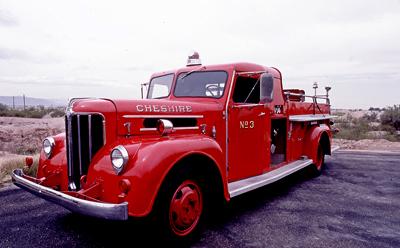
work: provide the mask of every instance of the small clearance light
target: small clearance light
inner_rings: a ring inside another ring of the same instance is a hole
[[[131,184],[129,180],[127,179],[123,179],[119,181],[119,188],[121,192],[121,193],[126,194],[130,191],[131,187]]]
[[[33,157],[29,156],[28,155],[25,159],[25,165],[29,168],[32,166],[33,162]]]
[[[193,52],[193,54],[189,56],[188,57],[187,62],[187,66],[194,66],[201,65],[201,62],[200,57],[198,52]]]
[[[87,176],[86,175],[82,175],[80,178],[80,184],[82,188],[86,183],[87,181]]]
[[[157,130],[160,134],[164,136],[165,135],[169,134],[173,132],[173,125],[171,121],[164,119],[159,119],[157,123]]]
[[[50,158],[51,155],[54,147],[55,146],[55,142],[53,138],[52,137],[48,137],[44,139],[42,143],[43,147],[43,150],[47,158]]]
[[[123,170],[129,159],[129,156],[127,150],[121,145],[117,145],[112,151],[110,155],[111,159],[112,165],[117,174],[120,174]]]

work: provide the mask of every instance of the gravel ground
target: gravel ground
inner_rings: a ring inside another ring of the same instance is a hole
[[[199,240],[191,245],[197,247],[400,247],[400,154],[361,152],[339,152],[327,160],[325,169],[320,177],[310,179],[306,169],[276,183],[233,199],[220,215],[211,221]],[[153,233],[144,220],[132,220],[128,222],[112,222],[80,216],[38,198],[15,187],[8,187],[0,190],[0,247],[105,247],[123,245],[140,247],[165,246]]]

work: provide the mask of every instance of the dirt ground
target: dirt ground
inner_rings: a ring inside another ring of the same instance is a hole
[[[41,119],[10,117],[0,117],[0,166],[6,161],[20,157],[23,155],[30,155],[38,153],[42,146],[42,140],[48,136],[63,132],[64,130],[64,118],[45,118]]]
[[[338,139],[334,139],[333,144],[334,145],[338,145],[341,149],[362,150],[386,151],[391,152],[400,152],[400,142],[393,142],[383,139],[365,139],[357,141],[355,140]]]

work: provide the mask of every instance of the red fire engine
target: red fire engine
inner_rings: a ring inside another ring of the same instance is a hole
[[[330,88],[326,87],[326,95],[317,95],[316,90],[318,86],[314,83],[315,95],[306,95],[302,89],[282,89],[282,75],[278,69],[249,63],[240,63],[202,66],[197,53],[189,57],[187,67],[153,74],[147,86],[147,97],[143,100],[118,100],[87,98],[76,98],[69,101],[65,116],[66,132],[44,139],[36,178],[26,175],[19,169],[13,171],[12,178],[16,185],[38,196],[78,213],[113,220],[127,220],[128,216],[143,217],[153,213],[171,238],[188,238],[195,233],[203,219],[206,211],[222,200],[227,201],[234,197],[276,181],[309,165],[318,175],[324,163],[324,156],[331,153],[331,120],[328,92]],[[31,166],[32,160],[27,158],[27,165]]]

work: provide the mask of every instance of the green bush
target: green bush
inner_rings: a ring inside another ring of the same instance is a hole
[[[395,127],[390,124],[373,125],[370,123],[375,122],[375,124],[378,120],[377,115],[373,113],[369,113],[359,118],[355,118],[349,115],[345,118],[338,119],[335,124],[334,127],[339,129],[339,132],[333,135],[336,138],[354,140],[383,138],[391,141],[400,141],[400,135],[397,134]],[[382,131],[382,135],[375,136],[372,131]]]
[[[31,107],[29,107],[25,109],[14,109],[10,108],[6,105],[2,104],[0,104],[0,116],[15,117],[36,118],[43,118],[44,116],[48,114],[52,117],[60,117],[64,116],[64,108],[62,107],[56,107],[58,108],[51,107],[47,108],[43,106]]]
[[[381,120],[382,125],[387,125],[391,126],[397,130],[400,130],[400,105],[394,105],[393,107],[389,107],[385,109],[380,118]]]

